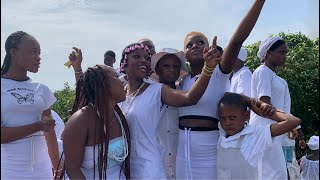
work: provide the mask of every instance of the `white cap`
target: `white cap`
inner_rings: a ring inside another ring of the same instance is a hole
[[[284,40],[281,37],[277,36],[273,37],[268,38],[261,43],[259,47],[259,49],[257,53],[258,57],[262,59],[264,59],[266,56],[267,52],[273,44],[279,40]]]
[[[247,52],[244,47],[241,47],[237,58],[244,62],[246,61],[247,56]]]
[[[309,140],[307,144],[311,150],[318,150],[319,148],[319,136],[312,136]]]

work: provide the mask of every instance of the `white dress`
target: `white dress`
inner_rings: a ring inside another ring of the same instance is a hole
[[[56,100],[53,94],[48,87],[40,83],[30,79],[22,82],[3,78],[1,78],[1,127],[16,127],[30,124],[41,120],[41,115],[43,111],[50,108]],[[43,132],[37,132],[21,139],[9,143],[1,144],[1,179],[53,179],[51,159],[49,157],[47,145]]]
[[[270,69],[264,65],[260,65],[254,72],[252,77],[251,86],[251,97],[254,98],[259,99],[263,96],[271,97],[271,104],[275,107],[284,111],[290,115],[290,108],[291,100],[289,91],[287,83],[285,80],[278,76]],[[263,162],[265,162],[262,167],[263,171],[263,177],[267,179],[287,179],[287,172],[286,163],[282,149],[282,135],[274,138],[272,148],[266,151],[263,158]],[[264,126],[276,123],[276,121],[261,117],[254,113],[250,113],[250,119],[249,124],[251,125]],[[278,161],[274,161],[275,158]]]
[[[126,117],[129,126],[130,134],[131,145],[130,164],[130,173],[132,179],[166,179],[166,175],[163,161],[162,161],[158,136],[159,124],[161,113],[162,102],[161,101],[161,92],[162,84],[158,83],[152,83],[141,95],[134,97],[127,97],[126,101],[119,103],[119,106]]]
[[[121,155],[123,154],[122,137],[119,137],[114,139],[110,140],[109,144],[108,155],[108,162],[107,167],[108,165],[107,174],[107,179],[121,179],[125,180],[126,178],[124,174],[124,168],[120,169],[123,164],[123,162],[119,162],[112,159],[110,157],[111,154],[116,154]],[[83,161],[81,166],[81,170],[84,175],[85,175],[86,179],[99,179],[98,164],[98,147],[96,144],[95,149],[95,159],[94,156],[94,146],[86,146],[85,149]],[[95,162],[95,166],[94,168],[94,164]]]
[[[301,159],[301,167],[302,169],[301,180],[319,180],[319,160],[316,161],[310,160],[307,159],[306,156],[303,156]]]

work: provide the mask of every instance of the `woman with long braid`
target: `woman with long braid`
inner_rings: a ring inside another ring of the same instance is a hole
[[[55,122],[52,118],[48,118],[51,114],[51,107],[56,100],[53,94],[48,87],[39,82],[34,81],[27,76],[27,72],[37,73],[40,65],[40,46],[38,41],[32,36],[22,31],[18,31],[10,34],[5,43],[6,55],[1,70],[1,179],[52,179],[52,164],[57,175],[61,172],[58,166],[59,161],[58,146],[54,128]]]
[[[128,128],[125,118],[116,103],[123,102],[127,96],[121,81],[117,77],[116,73],[112,67],[100,65],[88,68],[88,70],[81,74],[77,82],[76,93],[76,98],[72,110],[73,115],[69,118],[62,136],[63,142],[63,146],[65,157],[65,165],[67,174],[70,179],[130,179],[129,164],[130,140]]]

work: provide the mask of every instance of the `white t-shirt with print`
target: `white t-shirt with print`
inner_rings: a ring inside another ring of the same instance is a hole
[[[252,72],[245,66],[242,67],[242,68],[235,73],[233,75],[230,81],[230,92],[241,94],[243,94],[249,97],[251,96],[251,86]]]
[[[1,127],[14,127],[28,125],[41,120],[42,111],[49,109],[57,99],[55,97],[48,87],[40,83],[30,79],[26,81],[17,81],[4,78],[1,78]],[[48,153],[47,145],[42,131],[40,131],[23,138],[12,142],[1,144],[1,172],[2,170],[1,178],[6,179],[32,179],[37,178],[44,179],[48,179],[52,178],[52,165]]]

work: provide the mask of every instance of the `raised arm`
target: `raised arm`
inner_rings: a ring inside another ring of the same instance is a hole
[[[77,48],[78,47],[73,47],[74,51],[71,52],[69,56],[69,60],[73,61],[72,62],[72,66],[74,70],[76,82],[78,81],[83,72],[82,70],[81,63],[82,65],[82,60],[83,58],[81,49]]]
[[[212,45],[210,49],[204,49],[204,55],[205,65],[199,77],[192,87],[188,92],[179,90],[172,89],[172,88],[166,85],[163,85],[162,90],[161,99],[162,97],[162,102],[170,106],[177,107],[187,106],[196,104],[200,99],[204,93],[208,85],[211,76],[215,67],[220,61],[221,59],[216,57],[219,57],[218,51],[216,48],[216,44],[217,38],[215,35]]]
[[[247,38],[251,32],[256,23],[257,20],[259,16],[263,6],[265,2],[265,0],[255,0],[248,12],[242,20],[238,26],[227,46],[223,54],[222,59],[220,66],[223,72],[231,72],[232,69],[239,52],[241,47],[243,43]]]
[[[257,114],[264,117],[277,121],[277,123],[273,124],[270,126],[271,136],[273,137],[278,136],[290,131],[296,127],[301,123],[300,119],[290,114],[286,114],[284,111],[275,109],[272,105],[265,103],[261,101],[258,101],[254,99],[250,99],[250,109],[251,109]]]

